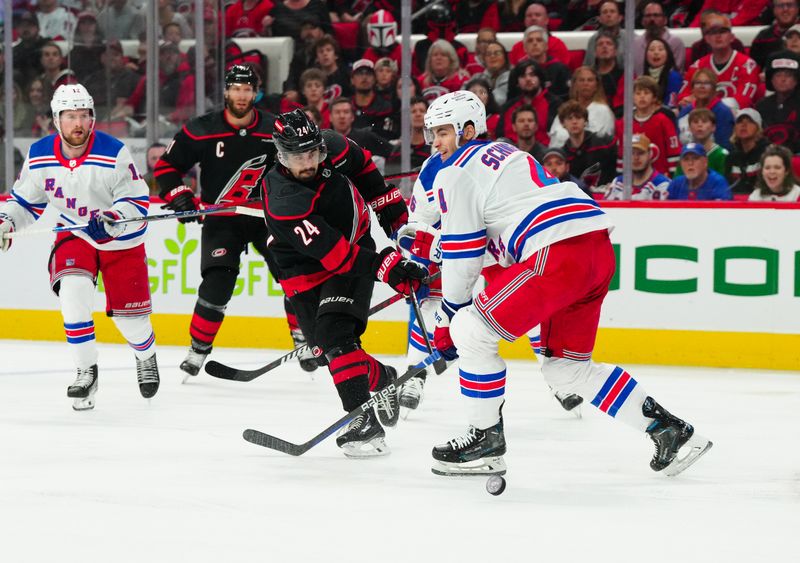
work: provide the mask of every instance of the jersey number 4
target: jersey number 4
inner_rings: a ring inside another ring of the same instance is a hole
[[[304,245],[307,246],[311,244],[314,235],[320,234],[319,229],[308,220],[302,220],[302,226],[298,225],[294,227],[293,231],[302,239]]]

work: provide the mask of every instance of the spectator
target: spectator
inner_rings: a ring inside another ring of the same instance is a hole
[[[674,174],[680,152],[680,145],[672,113],[662,109],[657,82],[651,76],[640,76],[634,83],[634,98],[633,133],[641,133],[645,134],[657,150],[653,160],[653,166],[659,172],[670,176]],[[623,139],[623,125],[622,120],[618,120],[616,126],[616,135],[618,139]],[[622,172],[622,155],[623,143],[620,143],[617,164],[617,171]]]
[[[301,108],[307,116],[309,120],[315,124],[319,128],[321,128],[322,120],[322,115],[319,110],[315,106],[308,105]]]
[[[108,40],[118,39],[117,40],[138,38],[140,33],[145,31],[145,20],[140,13],[138,9],[129,5],[127,0],[109,0],[107,5],[99,13],[97,18],[101,30],[104,36]]]
[[[186,57],[189,66],[180,66],[178,70],[181,76],[181,82],[175,104],[175,108],[167,117],[168,121],[177,125],[182,125],[197,114],[196,86],[197,74],[196,66],[195,45],[188,49]],[[219,82],[218,77],[218,66],[217,61],[210,49],[208,43],[204,47],[202,71],[205,77],[205,107],[210,107],[214,105],[212,97]]]
[[[74,74],[72,70],[65,67],[65,61],[61,47],[56,43],[51,41],[44,44],[41,51],[41,64],[43,71],[41,77],[47,89],[46,97],[51,98],[54,91],[60,86],[66,84],[73,84],[77,82]]]
[[[795,24],[787,30],[784,36],[784,45],[785,49],[794,53],[800,54],[800,24]]]
[[[527,9],[530,9],[529,0],[500,0],[498,3],[498,12],[500,24],[497,31],[508,32],[522,32],[527,26],[525,24]],[[544,10],[545,17],[549,16],[545,7],[541,5]],[[547,26],[547,20],[544,25]],[[535,25],[541,25],[540,22]],[[534,25],[534,23],[529,24]]]
[[[728,200],[732,199],[730,188],[724,177],[712,170],[708,170],[708,164],[705,152],[702,146],[696,143],[690,143],[681,148],[680,163],[685,174],[673,179],[668,188],[668,199],[673,200]]]
[[[184,38],[181,27],[180,25],[174,22],[170,22],[162,26],[162,31],[161,36],[165,42],[170,42],[175,44],[179,44]]]
[[[587,46],[583,64],[587,66],[594,66],[595,58],[595,45],[600,32],[603,32],[615,40],[617,48],[617,62],[620,67],[624,66],[621,24],[624,18],[621,12],[620,5],[614,0],[605,0],[599,4],[599,13],[598,18],[599,28],[589,39]]]
[[[769,26],[761,30],[751,42],[749,55],[762,69],[766,68],[766,64],[770,55],[785,48],[783,42],[786,34],[791,27],[798,23],[798,0],[774,0],[772,7],[772,13],[775,21]]]
[[[701,8],[701,13],[709,9],[716,9],[725,14],[731,18],[731,25],[736,26],[752,26],[761,24],[761,14],[766,10],[769,0],[705,0]],[[689,27],[700,27],[700,14],[691,21]]]
[[[732,111],[726,104],[722,103],[721,98],[717,95],[716,84],[716,75],[712,69],[702,68],[693,75],[691,81],[691,95],[679,101],[680,107],[678,122],[679,138],[682,144],[688,143],[691,139],[688,124],[688,115],[693,109],[705,107],[709,109],[715,114],[716,122],[716,137],[718,144],[730,150],[730,137],[732,133],[734,120]]]
[[[716,22],[717,18],[725,16],[719,10],[713,9],[703,11],[700,15],[701,38],[693,43],[688,50],[686,63],[687,67],[691,65],[698,60],[712,53],[712,47],[710,41],[712,38],[707,32],[710,22]],[[732,49],[743,54],[746,49],[742,42],[737,37],[733,36],[731,44]]]
[[[158,161],[166,151],[167,146],[159,142],[156,142],[149,146],[146,151],[146,165],[147,171],[143,176],[144,181],[147,183],[149,190],[150,197],[158,197],[160,191],[154,176],[155,166]]]
[[[263,36],[267,35],[274,20],[270,14],[274,5],[271,0],[237,0],[227,6],[225,13],[225,32],[228,37],[244,37]]]
[[[729,157],[730,169],[728,178],[734,195],[749,195],[754,188],[756,180],[759,176],[761,156],[770,144],[769,140],[764,137],[762,131],[762,120],[760,115],[754,108],[747,108],[740,111],[736,118],[732,143],[732,149]]]
[[[678,105],[678,93],[681,88],[683,79],[676,67],[672,52],[664,40],[656,38],[647,43],[644,66],[644,75],[650,76],[656,80],[659,90],[659,97],[664,105],[675,109]]]
[[[549,29],[549,15],[546,6],[540,2],[532,2],[525,11],[524,30],[532,26],[538,26],[545,29]],[[564,42],[553,35],[549,34],[547,40],[547,52],[554,59],[566,65],[570,64],[570,54]],[[512,66],[514,66],[526,57],[524,45],[524,41],[521,40],[512,46],[509,56],[509,60]]]
[[[15,82],[12,87],[12,112],[9,119],[4,120],[0,120],[0,124],[5,123],[12,127],[14,136],[30,136],[31,108],[25,102],[21,88]],[[4,107],[5,99],[5,90],[0,88],[0,107]],[[4,176],[0,176],[0,183],[5,181]],[[4,155],[0,155],[0,160],[4,159]]]
[[[31,117],[30,130],[27,136],[40,137],[46,136],[55,131],[54,130],[50,105],[50,98],[47,94],[47,90],[44,79],[39,78],[35,78],[29,83],[26,94],[31,111],[28,113]]]
[[[645,134],[635,134],[632,138],[632,158],[631,167],[632,173],[631,200],[664,200],[668,198],[668,189],[671,180],[666,176],[656,171],[652,165],[653,152],[657,149]],[[606,194],[606,200],[622,200],[624,196],[624,188],[623,177],[620,173],[611,183]]]
[[[460,65],[456,51],[451,44],[444,40],[437,40],[430,47],[425,65],[425,72],[417,77],[423,89],[422,94],[429,102],[444,94],[459,90],[470,77]]]
[[[618,63],[617,50],[617,45],[613,37],[602,29],[598,34],[595,44],[595,61],[593,66],[600,77],[603,88],[606,95],[609,100],[615,100],[618,96],[622,101],[620,107],[624,102],[624,96],[621,90],[618,94],[618,84],[622,84],[623,74],[623,67]],[[613,107],[616,109],[616,102]]]
[[[482,74],[489,82],[496,101],[501,107],[506,103],[508,96],[510,69],[508,58],[508,54],[502,44],[496,41],[492,41],[486,47],[484,60],[485,70]]]
[[[87,76],[97,70],[101,64],[101,56],[105,49],[104,39],[99,29],[95,15],[91,12],[84,12],[78,15],[74,38],[74,44],[69,55],[70,65],[78,80],[83,83]]]
[[[581,103],[575,100],[569,100],[560,106],[558,110],[559,121],[563,124],[568,136],[563,146],[572,174],[579,177],[589,188],[606,184],[613,180],[615,167],[616,145],[614,138],[608,135],[599,135],[592,132],[587,129],[589,113]]]
[[[324,97],[326,101],[342,96],[347,96],[351,95],[350,76],[342,62],[339,44],[332,35],[324,35],[315,42],[312,48],[315,54],[315,64],[324,74],[325,93]]]
[[[64,40],[71,43],[76,24],[76,17],[73,13],[63,6],[59,6],[59,0],[38,0],[37,5],[37,14],[38,24],[42,35],[53,40]]]
[[[397,23],[394,17],[386,10],[378,10],[369,17],[366,27],[369,46],[362,56],[362,58],[376,62],[380,59],[387,57],[394,61],[398,69],[402,63],[402,45],[397,41],[398,35]]]
[[[634,73],[641,76],[644,72],[644,67],[646,48],[653,39],[659,39],[668,46],[673,56],[675,67],[680,73],[684,70],[686,62],[686,49],[681,39],[671,34],[667,26],[667,19],[662,2],[655,0],[648,0],[643,4],[641,21],[645,31],[643,35],[637,35],[634,39],[632,47],[634,55]]]
[[[548,173],[562,182],[573,182],[582,190],[591,196],[591,192],[580,178],[575,177],[571,172],[569,160],[563,149],[555,147],[551,147],[546,150],[542,156],[541,164]]]
[[[101,56],[101,67],[87,77],[83,83],[94,99],[95,109],[95,115],[98,120],[107,119],[115,107],[122,105],[133,93],[141,77],[126,67],[122,47],[119,41],[111,41]]]
[[[488,133],[491,138],[494,138],[494,134],[496,130],[499,119],[499,114],[500,108],[493,95],[489,82],[481,75],[472,77],[464,86],[463,89],[475,93],[485,106],[486,112],[486,120]]]
[[[770,145],[764,152],[760,161],[761,169],[756,182],[755,188],[748,198],[749,201],[768,201],[795,202],[800,201],[800,189],[792,169],[792,153],[785,147],[778,145]]]
[[[547,50],[547,44],[548,34],[547,30],[538,26],[532,26],[526,29],[523,41],[527,58],[534,61],[543,69],[545,76],[545,88],[560,101],[565,100],[569,93],[570,72],[567,66],[548,55]]]
[[[5,130],[1,122],[0,125],[0,155],[4,155],[0,160],[0,194],[2,194],[10,191],[11,186],[6,186],[5,182],[6,174],[5,147]],[[15,146],[13,149],[13,177],[16,178],[18,177],[22,167],[24,159],[19,149]]]
[[[426,15],[428,29],[426,38],[419,41],[414,46],[412,62],[412,73],[419,76],[425,71],[428,58],[428,51],[436,41],[445,41],[455,50],[460,67],[465,67],[469,61],[469,51],[465,45],[455,39],[456,27],[452,12],[448,4],[432,4]]]
[[[376,92],[381,96],[394,105],[397,88],[397,84],[399,73],[397,65],[391,58],[385,57],[375,61],[376,85]]]
[[[496,137],[509,137],[514,144],[518,141],[512,127],[512,115],[514,110],[521,105],[531,105],[537,113],[537,122],[539,126],[536,135],[537,140],[546,145],[551,143],[546,129],[553,121],[558,105],[558,101],[543,88],[544,80],[544,74],[541,68],[533,61],[528,60],[522,62],[511,70],[509,81],[509,98],[501,110],[497,128],[495,132]]]
[[[411,142],[411,170],[418,170],[431,154],[432,146],[426,142],[424,132],[424,118],[428,107],[428,103],[422,96],[415,96],[410,99]],[[390,157],[387,161],[386,173],[400,173],[406,171],[401,169],[401,152],[399,143],[393,146],[393,151]]]
[[[714,141],[714,135],[716,127],[716,122],[715,115],[708,108],[697,108],[689,113],[688,117],[689,127],[691,135],[691,142],[703,146],[706,154],[709,169],[717,172],[727,178],[729,173],[728,164],[728,160],[729,152]],[[679,163],[676,169],[674,178],[683,173]]]
[[[798,91],[798,80],[800,76],[800,55],[787,51],[783,51],[770,60],[766,73],[767,83],[775,93],[761,100],[756,107],[763,120],[764,135],[773,143],[787,146],[794,153],[800,152],[800,91]]]
[[[485,72],[486,61],[485,60],[485,55],[488,45],[497,41],[497,35],[495,29],[491,28],[480,28],[476,34],[475,51],[468,54],[468,62],[464,69],[472,76]]]
[[[322,38],[326,34],[321,25],[317,20],[308,18],[301,22],[299,30],[300,36],[300,41],[295,41],[295,51],[290,66],[288,76],[283,85],[284,97],[293,102],[297,102],[299,98],[298,84],[299,78],[303,71],[313,65],[316,59],[316,52],[314,48],[316,41]]]
[[[387,140],[368,129],[354,129],[355,116],[352,105],[351,100],[345,97],[339,97],[332,101],[330,105],[329,118],[329,124],[331,129],[353,140],[360,146],[371,152],[373,156],[377,156],[384,160],[388,158],[392,151],[392,146]]]
[[[389,140],[399,137],[399,124],[391,104],[382,97],[377,95],[375,88],[375,77],[374,64],[370,60],[360,59],[352,67],[351,81],[354,91],[352,100],[355,111],[355,121],[353,126],[360,129],[365,128],[369,129]]]
[[[516,145],[520,150],[530,153],[538,162],[543,162],[545,152],[547,151],[548,147],[536,140],[536,133],[538,129],[538,125],[536,113],[532,106],[528,105],[521,105],[514,110],[512,114],[512,127],[517,139]]]
[[[22,11],[19,15],[14,17],[13,23],[19,37],[19,41],[13,48],[13,60],[15,72],[19,72],[20,85],[29,84],[33,78],[40,75],[43,71],[41,63],[41,50],[48,40],[40,35],[38,20],[35,14],[29,11]]]
[[[481,28],[485,28],[498,29],[500,24],[497,4],[495,0],[460,0],[455,6],[456,25],[460,33],[475,33]]]
[[[333,28],[326,2],[319,0],[277,0],[270,14],[273,18],[272,29],[272,35],[278,37],[286,36],[294,39],[297,45],[301,40],[301,28],[304,22],[311,20],[318,22],[326,34],[333,34]]]
[[[599,8],[604,0],[570,0],[568,4],[565,21],[562,25],[563,29],[574,30],[596,30],[599,26]]]
[[[588,122],[586,126],[587,130],[596,134],[600,137],[613,136],[615,124],[614,114],[610,108],[597,71],[587,66],[580,66],[573,73],[569,99],[578,101],[588,112]],[[568,135],[559,119],[554,119],[549,132],[551,146],[563,146]]]
[[[171,43],[163,43],[159,49],[159,113],[165,116],[170,114],[178,107],[178,98],[185,73],[180,68],[182,57],[178,46]],[[145,115],[146,91],[146,77],[142,76],[132,94],[123,104],[112,110],[111,119],[121,119],[127,117],[141,117]]]
[[[321,117],[320,124],[320,128],[330,128],[330,113],[327,102],[325,100],[325,75],[323,71],[315,68],[305,70],[300,78],[300,87],[302,96],[301,101],[302,104],[316,108]]]

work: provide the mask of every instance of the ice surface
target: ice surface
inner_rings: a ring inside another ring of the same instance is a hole
[[[163,562],[316,561],[435,562],[678,561],[741,562],[798,560],[800,513],[800,373],[625,366],[659,402],[714,441],[713,450],[679,477],[670,479],[649,470],[650,440],[586,407],[582,421],[564,412],[549,395],[534,361],[510,363],[506,409],[508,488],[501,497],[487,495],[484,478],[442,478],[430,473],[430,447],[465,430],[454,368],[429,379],[422,408],[387,434],[391,456],[365,461],[345,459],[331,438],[297,459],[244,442],[242,429],[253,427],[295,442],[304,442],[342,415],[328,372],[317,370],[314,381],[293,362],[250,383],[223,382],[202,374],[183,386],[178,366],[185,349],[159,348],[162,388],[150,404],[138,395],[132,351],[121,346],[100,345],[100,383],[95,411],[74,413],[65,390],[75,375],[65,343],[0,342],[0,562]],[[213,358],[252,369],[278,356],[278,351],[217,349]],[[386,358],[402,368],[401,358]]]

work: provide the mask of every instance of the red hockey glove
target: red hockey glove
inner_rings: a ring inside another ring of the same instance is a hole
[[[457,349],[450,334],[450,319],[446,313],[445,314],[441,308],[435,313],[436,325],[434,332],[434,344],[437,349],[445,360],[452,361],[458,358]]]
[[[199,198],[195,197],[194,192],[188,186],[180,186],[168,192],[163,197],[166,203],[166,208],[175,211],[195,211],[200,209],[200,202]],[[191,217],[182,217],[178,219],[179,222],[186,223],[195,221],[202,222],[202,216],[193,216]]]
[[[422,282],[428,275],[428,271],[424,266],[406,259],[397,251],[387,247],[377,256],[375,267],[375,274],[377,279],[389,285],[399,293],[408,296],[419,287]]]
[[[369,204],[375,213],[381,226],[389,237],[408,221],[408,210],[404,199],[398,188],[391,184],[386,184],[389,191],[370,201]]]

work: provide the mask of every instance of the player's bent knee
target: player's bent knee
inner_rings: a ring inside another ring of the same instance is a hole
[[[214,267],[203,272],[203,278],[198,291],[198,296],[207,301],[216,305],[226,305],[232,296],[235,287],[238,271],[229,268],[221,267]]]
[[[487,326],[478,313],[471,305],[458,311],[451,321],[450,326],[450,334],[460,356],[484,356],[497,354],[499,337]]]
[[[544,379],[553,390],[564,392],[575,392],[584,384],[589,380],[592,375],[592,362],[588,361],[578,361],[561,358],[546,358],[543,359],[542,368]]]
[[[348,345],[355,342],[355,336],[356,328],[354,319],[346,315],[330,314],[326,314],[319,317],[315,327],[314,341],[325,353],[336,348]]]

